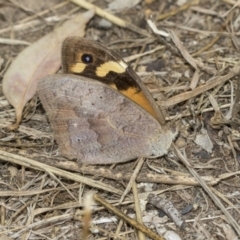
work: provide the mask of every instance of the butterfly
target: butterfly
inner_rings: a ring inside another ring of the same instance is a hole
[[[77,159],[79,163],[94,164],[104,164],[124,162],[140,157],[158,157],[166,154],[176,134],[160,124],[161,114],[156,103],[149,92],[140,79],[130,66],[128,66],[120,56],[113,51],[93,41],[84,38],[76,37],[69,37],[63,42],[62,49],[62,62],[63,74],[56,74],[45,77],[39,81],[37,91],[42,104],[47,113],[54,135],[54,137],[59,146],[60,153],[70,159]]]

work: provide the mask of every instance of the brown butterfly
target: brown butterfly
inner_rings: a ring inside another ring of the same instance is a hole
[[[139,157],[157,157],[166,154],[176,133],[162,127],[159,121],[161,114],[153,98],[134,71],[127,65],[119,55],[103,46],[87,39],[76,37],[70,37],[64,41],[62,49],[62,58],[63,72],[68,74],[58,74],[46,77],[39,81],[38,88],[38,94],[43,105],[48,115],[53,130],[54,136],[59,146],[60,152],[65,156],[71,159],[77,159],[80,163],[95,164],[103,164],[123,162]]]

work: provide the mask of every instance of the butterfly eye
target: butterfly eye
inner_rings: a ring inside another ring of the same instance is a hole
[[[83,54],[81,58],[82,62],[86,64],[92,63],[93,61],[93,56],[89,54]]]

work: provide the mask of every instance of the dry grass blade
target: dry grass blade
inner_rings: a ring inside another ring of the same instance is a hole
[[[0,191],[1,196],[4,197],[18,196],[19,197],[27,196],[31,196],[39,194],[50,193],[52,191],[57,190],[59,191],[66,190],[66,187],[61,187],[63,188],[57,188],[59,189],[53,188],[51,188],[43,190],[37,190],[23,191],[25,190],[19,191]],[[69,187],[68,190],[69,192]],[[76,189],[76,186],[75,187]]]
[[[227,19],[223,25],[221,31],[220,29],[220,34],[219,34],[214,38],[207,44],[196,52],[192,54],[192,56],[196,56],[211,48],[220,38],[221,36],[221,34],[224,30],[231,19],[231,15],[230,13]]]
[[[90,232],[90,228],[92,217],[92,213],[93,197],[93,193],[89,192],[90,193],[86,193],[86,195],[84,197],[84,208],[83,225],[83,235],[82,239],[85,240],[88,238]]]
[[[15,45],[30,45],[30,43],[25,41],[14,39],[0,38],[0,44],[4,44]]]
[[[240,67],[236,67],[233,69],[228,73],[224,76],[218,77],[214,77],[207,82],[207,83],[203,85],[198,87],[191,91],[182,93],[173,97],[172,97],[165,101],[161,101],[161,106],[165,107],[169,107],[190,99],[199,95],[221,84],[222,84],[233,77],[239,74],[240,72]]]
[[[174,43],[182,55],[189,64],[196,70],[198,69],[197,65],[194,59],[193,58],[184,47],[182,43],[179,38],[174,31],[171,30],[170,33],[171,38]]]
[[[219,199],[211,190],[207,185],[197,173],[196,171],[187,164],[186,163],[187,159],[186,158],[174,144],[173,145],[173,146],[178,156],[185,165],[189,171],[196,179],[212,199],[217,206],[218,206],[225,215],[231,225],[240,236],[240,227],[239,225],[233,217],[226,209]]]
[[[192,0],[184,4],[180,7],[169,12],[162,14],[158,16],[157,20],[159,20],[159,21],[164,19],[175,15],[182,11],[183,11],[191,7],[191,6],[198,5],[200,1],[198,0]]]
[[[57,223],[55,224],[60,224],[61,222],[65,222],[70,220],[73,218],[73,214],[69,213],[71,214],[58,215],[58,216],[51,217],[47,219],[42,220],[28,225],[24,227],[16,227],[12,229],[5,231],[4,232],[4,233],[6,233],[14,231],[19,230],[18,232],[12,235],[13,239],[16,238],[20,239],[21,234],[31,229],[38,228],[36,227],[41,227],[51,225]],[[0,233],[1,235],[3,232],[1,232]]]
[[[239,0],[226,0],[220,1],[196,0],[182,1],[130,0],[121,5],[121,0],[111,1],[120,3],[115,10],[110,9],[109,1],[68,0],[38,1],[26,0],[22,1],[12,0],[0,1],[0,39],[1,45],[0,68],[0,80],[4,78],[11,62],[26,48],[28,43],[33,43],[55,30],[67,20],[92,8],[96,13],[86,26],[84,33],[85,38],[95,40],[120,54],[136,71],[158,104],[164,107],[163,113],[168,125],[177,126],[179,133],[174,144],[181,150],[179,157],[173,149],[165,157],[145,161],[138,170],[134,161],[113,165],[83,165],[60,156],[58,145],[54,140],[47,116],[40,102],[36,101],[34,105],[29,102],[24,109],[23,120],[17,130],[9,132],[7,127],[15,122],[15,111],[0,91],[0,157],[1,179],[0,183],[1,231],[0,239],[82,239],[85,224],[85,236],[92,240],[121,239],[139,239],[139,231],[100,204],[92,204],[94,210],[91,217],[83,212],[85,194],[97,190],[110,203],[127,215],[167,238],[168,231],[164,232],[164,228],[178,235],[178,238],[189,240],[202,239],[211,240],[217,238],[232,240],[239,238],[240,212],[238,208],[239,199],[240,123],[240,60],[239,56],[240,44],[240,15]],[[158,215],[158,208],[147,201],[150,193],[157,195],[168,203],[172,203],[177,211],[184,214],[182,218],[185,222],[186,230],[180,231],[171,217]],[[18,66],[20,73],[29,71],[29,57],[25,57]],[[94,67],[87,77],[94,78],[96,72]],[[33,55],[31,63],[37,62],[38,53]],[[81,60],[81,54],[75,54],[75,61]],[[132,118],[131,111],[124,119]],[[125,197],[123,202],[119,203],[121,196]],[[126,150],[119,148],[119,154]],[[150,239],[147,235],[143,234],[143,238]],[[148,123],[143,122],[144,127],[148,127]],[[185,163],[178,160],[182,157]],[[132,2],[137,5],[130,7]],[[81,24],[81,18],[76,25]],[[45,47],[40,52],[47,51]],[[115,140],[114,144],[121,145]]]
[[[142,232],[149,237],[154,240],[164,240],[164,238],[155,233],[145,226],[141,224],[135,220],[127,216],[122,212],[116,208],[112,205],[107,202],[101,197],[97,194],[94,195],[94,200],[98,203],[102,205],[107,209],[112,212],[132,226]]]
[[[164,46],[159,46],[154,49],[149,51],[146,51],[143,53],[136,54],[128,57],[126,57],[123,59],[127,62],[130,62],[140,57],[146,56],[147,55],[152,54],[160,50],[164,49]]]
[[[172,185],[177,184],[175,183],[190,186],[198,186],[199,184],[192,176],[179,174],[178,176],[174,175],[166,175],[151,173],[146,174],[140,172],[137,177],[136,180],[138,182],[144,182],[159,183]],[[118,172],[114,171],[110,171],[109,169],[98,168],[97,170],[95,167],[90,166],[86,167],[87,166],[82,166],[81,168],[81,172],[92,175],[106,178],[115,180],[116,181],[120,181],[124,180],[129,181],[132,176],[132,172],[124,172],[120,171]],[[208,185],[215,185],[221,181],[221,180],[222,179],[211,176],[204,176],[204,181],[206,181]]]
[[[98,7],[97,6],[90,3],[85,0],[71,0],[71,1],[80,6],[87,9],[94,9],[97,15],[98,15],[119,26],[124,28],[128,28],[128,29],[141,34],[145,36],[150,36],[150,34],[146,31],[134,25],[119,18]]]
[[[32,168],[37,169],[41,171],[45,171],[45,169],[50,172],[59,176],[65,177],[65,178],[69,179],[86,184],[87,185],[104,190],[108,192],[110,192],[118,194],[118,195],[123,193],[122,192],[113,187],[107,185],[98,181],[90,180],[92,179],[87,178],[59,169],[53,167],[33,160],[28,158],[27,158],[0,150],[0,157],[3,161],[10,162],[23,166]]]
[[[134,204],[135,208],[136,216],[137,221],[141,224],[143,224],[142,217],[142,213],[141,209],[140,204],[138,193],[136,182],[134,182],[132,186],[132,188],[134,199]],[[145,240],[145,238],[144,234],[140,231],[139,230],[138,235],[139,240]]]
[[[194,75],[189,87],[192,89],[195,89],[199,81],[199,70],[197,64],[195,60],[188,52],[174,31],[170,31],[170,35],[172,39],[172,40],[184,58],[195,70]]]
[[[137,165],[134,170],[134,171],[126,188],[124,192],[119,201],[120,204],[124,199],[127,194],[128,194],[131,189],[133,184],[134,184],[136,178],[139,172],[140,171],[145,159],[143,158],[139,158]]]
[[[239,209],[235,207],[233,203],[226,198],[222,193],[213,188],[210,188],[213,193],[215,194],[221,199],[225,202],[232,208],[240,214],[240,210],[237,210]]]

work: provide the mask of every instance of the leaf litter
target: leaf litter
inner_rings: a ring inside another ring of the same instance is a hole
[[[16,115],[16,123],[10,127],[14,129],[18,127],[22,118],[22,111],[28,101],[35,95],[37,86],[37,81],[43,77],[57,72],[61,64],[61,44],[67,36],[76,35],[82,37],[84,34],[84,30],[87,23],[94,15],[93,10],[74,17],[63,24],[52,32],[44,36],[26,48],[15,58],[6,72],[3,79],[3,92],[6,98],[15,109]]]
[[[183,230],[178,229],[166,215],[163,221],[151,221],[144,224],[163,235],[162,229],[171,230],[179,239],[237,239],[239,235],[239,223],[240,215],[238,209],[239,187],[240,133],[240,110],[239,101],[240,97],[239,68],[239,8],[235,1],[222,1],[221,4],[214,1],[189,1],[167,4],[144,0],[134,7],[117,12],[111,21],[111,15],[105,14],[112,25],[108,30],[99,28],[97,23],[104,15],[104,9],[108,8],[109,0],[102,4],[94,2],[100,9],[101,18],[95,16],[82,34],[106,44],[113,49],[119,50],[119,53],[135,62],[137,69],[156,100],[163,107],[166,119],[179,129],[179,138],[175,141],[176,148],[163,158],[156,160],[150,160],[151,166],[145,161],[131,185],[134,190],[134,182],[154,185],[150,188],[144,188],[137,184],[137,194],[128,193],[120,205],[119,200],[131,178],[136,163],[132,162],[115,166],[80,166],[60,156],[51,136],[51,130],[40,104],[36,105],[29,121],[22,121],[18,130],[11,132],[4,128],[15,122],[15,117],[12,107],[7,104],[5,98],[0,96],[0,124],[3,129],[0,134],[0,151],[2,175],[0,193],[2,197],[1,206],[4,213],[2,218],[0,236],[13,239],[26,238],[32,239],[40,235],[42,239],[57,238],[80,239],[82,225],[82,195],[94,189],[108,201],[129,214],[135,213],[134,205],[146,200],[151,192],[172,203],[179,212],[187,206],[192,204],[191,210],[181,218],[187,223]],[[76,9],[76,5],[55,0],[50,3],[45,1],[45,8],[30,10],[27,6],[29,0],[25,0],[19,6],[15,1],[16,13],[7,5],[8,13],[0,18],[0,38],[9,39],[9,30],[13,30],[11,37],[17,45],[2,45],[2,55],[1,76],[6,77],[10,59],[19,54],[24,46],[18,46],[23,42],[34,42],[33,39],[40,39],[48,34],[50,22],[56,27],[66,14]],[[120,239],[139,239],[130,225],[122,226],[118,219],[118,229],[114,219],[116,215],[102,209],[99,205],[94,205],[93,217],[95,225],[92,226],[90,239],[105,239],[116,236]],[[28,59],[18,65],[24,76],[31,76],[31,59],[35,61],[36,56],[30,54]],[[141,214],[143,219],[156,209],[149,204],[142,206]],[[144,17],[148,17],[150,12],[155,33],[142,24]],[[148,66],[158,63],[155,72],[147,72]],[[38,31],[31,32],[30,21],[36,21],[34,26]],[[27,100],[24,94],[20,95],[23,101],[21,112]],[[16,15],[11,26],[9,16]],[[54,67],[53,73],[57,72],[60,62]],[[164,30],[171,34],[158,35]],[[122,24],[129,23],[128,31]],[[9,85],[7,94],[14,90]],[[15,109],[19,100],[13,100]],[[97,219],[103,219],[103,215],[105,220],[97,224]],[[78,178],[79,173],[84,175],[83,179]],[[39,21],[45,26],[40,28]],[[141,26],[142,31],[135,31]],[[35,93],[30,91],[31,98]],[[37,165],[38,162],[46,165]]]

